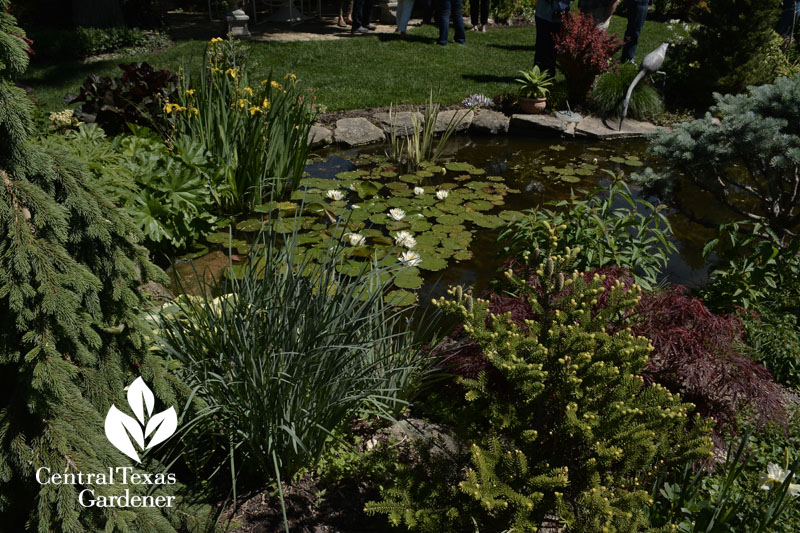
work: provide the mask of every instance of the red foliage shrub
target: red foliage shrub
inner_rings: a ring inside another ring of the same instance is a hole
[[[783,392],[768,370],[748,357],[741,348],[744,331],[743,323],[734,315],[717,315],[711,312],[700,299],[690,296],[684,287],[674,286],[656,294],[642,294],[638,309],[608,325],[607,329],[611,334],[615,329],[630,328],[637,335],[647,337],[655,347],[642,375],[648,383],[658,383],[695,404],[702,415],[716,419],[721,426],[735,427],[737,412],[751,408],[760,421],[782,422],[787,418],[782,400]],[[457,340],[464,340],[450,359],[454,373],[475,378],[480,371],[492,368],[479,347],[458,328],[451,336]],[[525,320],[537,320],[536,316],[527,301],[509,294],[492,292],[483,295],[489,302],[489,309],[493,314],[511,313],[512,320],[524,331]],[[627,287],[633,286],[633,277],[627,270],[617,267],[607,267],[582,274],[588,282],[596,274],[604,275],[603,285],[607,290],[619,280]],[[507,268],[513,269],[517,275],[524,275],[524,266],[509,261]],[[605,293],[598,296],[597,310],[604,308],[607,302]],[[534,274],[528,277],[531,286],[536,287],[538,282]]]
[[[640,302],[637,316],[632,329],[635,334],[647,337],[653,344],[654,350],[643,374],[646,381],[659,383],[694,403],[702,414],[713,417],[724,425],[736,425],[736,412],[748,407],[752,409],[761,421],[782,422],[786,416],[782,401],[782,391],[767,369],[753,360],[742,351],[744,326],[739,318],[733,315],[717,315],[711,312],[699,298],[691,297],[683,286],[674,286],[660,293],[644,295]]]
[[[556,40],[555,46],[558,64],[566,79],[568,98],[573,105],[585,102],[596,76],[613,68],[610,57],[623,46],[623,41],[617,38],[616,34],[610,35],[605,31],[598,31],[594,19],[589,15],[581,13],[570,13],[565,19]]]

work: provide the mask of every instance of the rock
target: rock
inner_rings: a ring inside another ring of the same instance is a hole
[[[450,456],[460,455],[466,452],[466,446],[456,441],[448,432],[446,428],[440,425],[420,419],[411,418],[397,422],[390,427],[381,431],[382,434],[391,439],[401,442],[418,440],[423,439],[429,441],[434,449],[432,451],[433,454],[446,454]]]
[[[383,129],[388,135],[391,132],[393,123],[396,129],[397,135],[402,136],[410,135],[413,130],[413,125],[412,120],[415,116],[421,126],[423,123],[423,113],[406,111],[394,113],[393,122],[390,118],[389,113],[376,113],[373,117],[380,122]]]
[[[351,147],[380,142],[384,142],[385,136],[382,129],[374,125],[364,118],[345,118],[337,120],[335,129],[333,135],[335,142]]]
[[[472,122],[474,115],[473,110],[461,109],[453,110],[440,111],[437,116],[434,128],[434,133],[443,133],[447,128],[451,121],[454,120],[458,123],[455,129],[456,132],[463,132],[468,130]]]
[[[174,295],[170,290],[159,283],[151,280],[145,284],[139,286],[138,290],[156,300],[163,301],[174,299]]]
[[[197,296],[202,295],[204,290],[208,292],[213,290],[221,280],[230,262],[228,256],[220,251],[214,251],[196,259],[176,264],[167,269],[167,273],[171,279],[170,288],[174,294],[187,294]]]
[[[510,119],[502,113],[489,110],[479,110],[474,114],[470,128],[470,132],[481,134],[489,134],[493,135],[507,133],[509,129]]]
[[[567,133],[568,123],[550,115],[516,114],[511,116],[509,128],[512,134],[535,135],[545,134],[554,135],[562,135]]]
[[[308,141],[312,148],[317,148],[331,144],[333,140],[333,133],[329,129],[322,126],[312,125],[309,132]]]
[[[659,128],[651,123],[637,121],[632,119],[625,119],[622,130],[616,130],[619,124],[619,120],[615,118],[607,119],[601,119],[597,117],[589,116],[578,123],[575,129],[576,135],[586,137],[601,139],[618,139],[642,137],[653,134],[658,132]]]

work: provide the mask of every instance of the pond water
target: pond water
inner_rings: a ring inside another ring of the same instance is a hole
[[[520,190],[519,194],[507,194],[502,209],[521,210],[537,207],[549,201],[568,199],[573,191],[586,190],[608,184],[610,176],[604,170],[625,176],[650,166],[656,169],[663,163],[647,153],[647,141],[641,139],[600,143],[596,141],[498,137],[480,138],[459,136],[451,139],[444,157],[445,161],[467,162],[491,175],[502,176],[509,187]],[[421,295],[423,301],[440,294],[450,285],[458,284],[475,287],[479,291],[487,287],[503,260],[500,254],[504,244],[498,241],[498,231],[478,228],[469,247],[473,254],[471,259],[450,263],[445,270],[428,274]],[[701,252],[704,243],[712,237],[712,232],[670,209],[667,214],[673,229],[678,252],[671,257],[665,274],[667,281],[697,288],[708,279]],[[344,151],[332,149],[317,152],[306,169],[313,177],[329,179],[342,172],[356,170],[368,156],[384,154],[387,146],[372,146],[361,150]],[[634,188],[634,194],[641,198],[641,190]],[[648,201],[658,203],[658,198],[648,197]]]

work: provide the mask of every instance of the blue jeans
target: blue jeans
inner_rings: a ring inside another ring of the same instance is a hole
[[[437,43],[441,45],[446,45],[448,41],[449,27],[451,8],[453,13],[453,22],[455,34],[454,39],[455,42],[463,44],[466,42],[466,37],[462,14],[462,0],[438,0],[439,4],[439,36]]]
[[[781,7],[782,11],[775,30],[782,36],[789,36],[793,28],[796,24],[797,19],[800,14],[800,0],[784,0]]]
[[[406,33],[408,22],[410,18],[415,0],[398,0],[397,7],[397,28],[400,33]]]
[[[626,0],[626,4],[628,20],[625,33],[624,40],[625,44],[622,53],[622,61],[625,62],[633,60],[635,56],[639,38],[641,32],[644,24],[649,7],[649,0]]]

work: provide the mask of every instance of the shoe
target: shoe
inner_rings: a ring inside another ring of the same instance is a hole
[[[361,27],[351,30],[351,34],[358,35],[362,35],[367,34],[369,30],[365,27]]]
[[[475,31],[475,32],[479,31],[477,26],[472,26],[470,29],[470,31]]]
[[[377,29],[377,26],[376,26],[372,24],[368,24],[366,27],[367,30],[369,31],[373,31]]]
[[[337,26],[343,28],[347,27],[348,25],[342,20],[341,20],[337,22]]]

